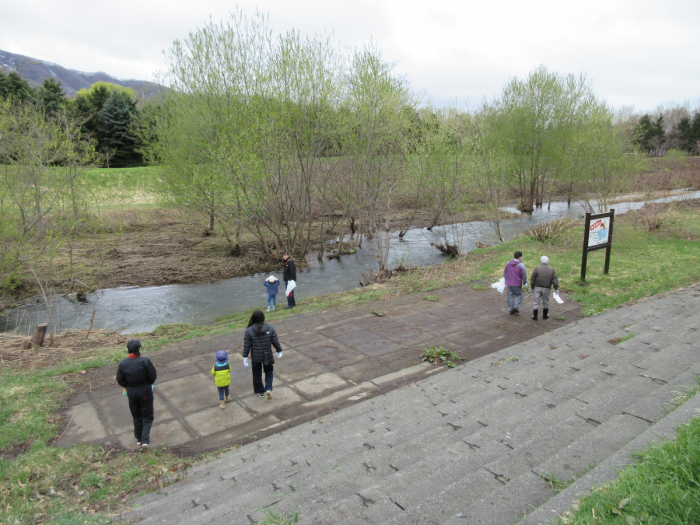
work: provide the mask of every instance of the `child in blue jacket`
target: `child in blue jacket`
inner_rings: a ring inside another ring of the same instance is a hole
[[[272,301],[272,311],[275,311],[276,305],[276,297],[280,283],[278,279],[272,275],[271,275],[265,280],[264,285],[267,289],[268,293],[267,308],[268,313],[270,310],[270,305]]]

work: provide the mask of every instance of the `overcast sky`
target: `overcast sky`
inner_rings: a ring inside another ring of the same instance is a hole
[[[638,111],[655,109],[659,104],[690,102],[693,107],[700,105],[700,0],[591,0],[582,2],[502,0],[473,2],[436,0],[361,0],[345,1],[289,0],[241,1],[237,4],[244,13],[252,14],[256,8],[270,16],[270,26],[276,33],[296,29],[309,34],[333,31],[338,42],[355,47],[373,38],[389,61],[397,62],[397,72],[407,75],[415,91],[424,91],[438,106],[454,98],[474,106],[499,92],[509,77],[524,76],[541,63],[562,73],[585,72],[594,83],[596,93],[615,106],[634,105]],[[162,51],[170,48],[174,39],[182,39],[211,17],[216,21],[228,18],[236,3],[217,0],[174,1],[150,0],[109,2],[66,0],[0,1],[0,49],[56,63],[78,71],[103,71],[120,78],[153,79],[153,73],[164,68]]]

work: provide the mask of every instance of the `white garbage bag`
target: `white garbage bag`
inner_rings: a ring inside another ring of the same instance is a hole
[[[501,278],[498,282],[494,283],[492,283],[491,287],[495,289],[500,293],[503,293],[506,287],[504,278]]]
[[[294,289],[296,288],[296,284],[294,280],[289,280],[291,281],[288,281],[285,293],[286,296],[289,297]]]
[[[558,304],[562,304],[565,302],[560,298],[558,290],[555,290],[552,295]]]

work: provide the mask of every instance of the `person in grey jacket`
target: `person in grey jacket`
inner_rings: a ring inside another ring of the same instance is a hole
[[[559,281],[555,270],[549,266],[549,258],[546,256],[541,256],[541,265],[535,268],[531,277],[531,284],[534,293],[533,308],[533,314],[532,319],[538,321],[538,310],[541,298],[543,305],[543,314],[542,319],[548,319],[549,301],[550,290],[552,286],[558,291]]]
[[[244,366],[249,366],[248,355],[252,362],[252,371],[254,392],[261,398],[266,396],[268,400],[272,399],[273,366],[274,362],[272,346],[276,349],[278,358],[282,357],[283,353],[275,329],[265,322],[265,317],[262,311],[256,310],[252,314],[247,328],[244,335],[244,347],[242,355],[244,359]],[[265,373],[265,383],[263,386],[262,377],[263,369]]]

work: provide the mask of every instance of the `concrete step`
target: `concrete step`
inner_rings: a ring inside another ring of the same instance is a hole
[[[246,472],[241,466],[240,468],[234,469],[229,468],[229,472],[225,472],[221,475],[229,480],[234,475],[238,476],[239,474],[242,478],[246,478]],[[529,403],[539,403],[542,410],[547,410],[544,402],[539,402],[536,397],[532,397],[528,400],[524,401],[518,396],[509,396],[516,400],[522,405],[525,405]],[[457,439],[460,434],[468,434],[467,429],[462,429],[455,425],[450,428],[455,430],[451,430],[453,439]],[[193,493],[203,489],[205,485],[196,483],[188,489],[188,492]],[[471,430],[469,432],[473,431],[475,428],[478,429],[482,426],[478,421],[478,412],[477,415],[473,418]],[[215,479],[219,471],[216,469],[212,469],[210,465],[206,467],[212,477],[206,479],[208,480]],[[318,458],[318,452],[312,452],[310,457],[316,466],[322,458]],[[333,461],[339,462],[343,458],[338,456],[337,451],[334,450],[329,453],[333,456]],[[253,463],[249,463],[251,469],[259,472],[262,466],[258,463]],[[156,505],[148,505],[141,510],[141,513],[151,512]],[[436,435],[441,432],[445,433],[443,428],[442,431],[439,426],[434,426],[431,432]],[[303,465],[304,457],[300,458],[293,458],[295,463]],[[528,412],[528,410],[521,410],[513,412],[525,416]],[[429,442],[434,439],[430,432],[424,438]],[[447,406],[444,413],[447,414],[447,410],[458,405],[449,404],[451,406]],[[294,470],[294,464],[284,464]],[[483,408],[480,412],[488,412],[489,408]],[[488,384],[482,384],[482,388],[489,388]],[[494,393],[501,394],[500,388],[499,390],[494,390]],[[360,436],[360,441],[364,440],[366,436]],[[266,483],[271,482],[276,480],[272,479],[270,480],[266,480]],[[171,496],[174,495],[174,491],[170,491]],[[461,421],[460,424],[465,425],[465,422]],[[395,442],[392,446],[398,446]],[[328,455],[325,451],[322,455]],[[318,444],[324,443],[322,441],[317,443]],[[288,474],[285,470],[283,474]],[[180,490],[184,485],[180,485]],[[386,422],[393,425],[390,421]],[[381,443],[377,442],[376,443],[381,445]],[[315,439],[318,436],[314,436]],[[397,444],[401,446],[401,443]],[[358,447],[362,450],[362,447]],[[190,478],[194,480],[194,477]]]
[[[272,497],[274,498],[275,496],[273,493]],[[255,484],[256,483],[252,483],[253,487]],[[204,488],[204,484],[203,486],[200,488]],[[188,507],[190,506],[188,501]],[[177,510],[178,513],[181,510]],[[505,411],[508,412],[507,408]],[[277,485],[272,485],[273,487]],[[265,482],[269,482],[269,479],[268,481]],[[257,467],[255,468],[260,468],[258,467]],[[273,492],[275,491],[274,489]],[[280,484],[281,486],[281,483]]]
[[[538,457],[547,457],[552,454],[551,445],[557,442],[557,438],[563,439],[570,434],[562,430],[568,426],[573,428],[577,432],[589,431],[594,427],[578,416],[564,422],[563,428],[553,427],[528,444],[504,455],[502,459],[487,467],[491,473],[503,479],[511,479],[534,467]],[[442,477],[439,482],[434,482],[435,478],[430,471],[423,473],[428,481],[422,484],[411,487],[412,490],[402,494],[403,499],[395,494],[389,497],[389,500],[400,507],[405,507],[407,501],[420,501],[421,497],[430,499],[430,487],[444,486],[445,478],[443,474],[435,474]],[[385,512],[380,505],[362,514],[363,519],[377,520],[366,514],[370,512]],[[654,392],[648,397],[655,397],[657,402],[663,403],[672,395],[670,390],[660,399]],[[443,513],[448,508],[443,502],[439,502],[431,511]],[[683,374],[678,380],[678,384],[685,383],[691,378],[691,374]],[[347,501],[338,506],[343,512],[347,512]],[[637,404],[650,407],[648,400],[644,399]],[[410,515],[414,517],[420,514],[418,510]],[[383,482],[382,489],[386,489],[387,485]],[[329,512],[325,511],[327,520]],[[401,477],[397,475],[394,479]]]
[[[251,523],[262,516],[258,509],[272,505],[279,511],[300,511],[302,523],[458,523],[501,523],[515,520],[553,495],[545,478],[569,479],[594,461],[600,463],[664,415],[664,407],[700,369],[700,352],[693,324],[700,316],[700,302],[685,292],[678,297],[658,299],[653,307],[638,305],[582,321],[369,400],[325,417],[323,423],[303,424],[237,450],[191,471],[188,479],[138,501],[144,506],[129,514],[129,519],[145,519],[145,523]],[[622,336],[634,332],[634,338],[615,346],[606,342],[613,336]],[[518,354],[519,361],[506,360]]]
[[[206,484],[203,485],[199,487],[193,487],[191,490],[194,492],[198,491],[198,489],[203,489]],[[260,466],[258,466],[254,468],[260,468]],[[273,485],[273,487],[275,486],[277,485]],[[254,486],[254,483],[253,484]],[[179,510],[178,511],[179,513]]]

